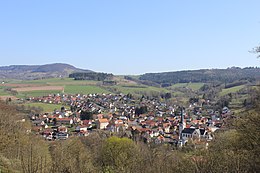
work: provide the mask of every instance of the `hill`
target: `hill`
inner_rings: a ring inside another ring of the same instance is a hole
[[[180,71],[174,72],[152,73],[147,73],[143,75],[141,75],[139,79],[141,80],[145,80],[155,82],[159,84],[163,84],[168,83],[168,84],[183,83],[190,83],[188,82],[196,83],[200,82],[205,83],[210,83],[214,82],[219,83],[232,83],[239,80],[246,80],[251,81],[249,82],[255,81],[260,78],[260,68],[252,68],[254,67],[245,68],[231,67],[233,68],[223,69],[206,69],[196,70]]]
[[[18,79],[22,80],[41,79],[45,78],[62,77],[68,77],[70,73],[79,72],[91,72],[93,71],[80,69],[68,64],[60,63],[53,63],[55,64],[35,65],[16,65],[4,66],[0,67],[0,74],[1,78],[6,79]]]

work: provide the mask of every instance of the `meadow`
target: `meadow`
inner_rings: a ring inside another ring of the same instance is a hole
[[[18,92],[18,93],[17,97],[20,98],[34,97],[47,96],[51,94],[57,94],[62,92],[59,90],[38,90],[36,91],[30,91]]]
[[[204,84],[205,83],[178,83],[176,84],[175,84],[169,87],[169,88],[173,89],[181,87],[186,87],[191,89],[195,91],[195,90],[199,90]]]
[[[101,93],[109,93],[109,91],[105,90],[105,89],[98,86],[86,85],[67,85],[66,87],[65,85],[65,89],[64,92],[68,94],[86,94]]]
[[[238,92],[240,90],[246,86],[244,85],[239,85],[241,86],[230,87],[232,88],[222,89],[222,91],[218,94],[221,96],[228,95],[226,94]]]
[[[59,110],[62,108],[60,107],[65,107],[66,109],[70,109],[69,106],[65,106],[57,104],[41,103],[24,103],[26,104],[21,104],[24,105],[26,107],[34,107],[38,108],[39,107],[43,109],[43,112],[53,112],[55,110]]]

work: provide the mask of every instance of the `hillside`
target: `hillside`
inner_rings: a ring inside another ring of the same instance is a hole
[[[169,83],[167,84],[184,83],[190,83],[188,82],[197,83],[195,82],[210,83],[214,82],[221,83],[231,83],[240,80],[257,81],[260,77],[260,68],[244,68],[232,67],[234,68],[222,69],[208,69],[196,70],[180,71],[174,72],[152,73],[147,73],[143,75],[141,75],[139,79],[141,80],[145,80],[155,82],[160,84]]]
[[[0,67],[0,75],[2,79],[20,79],[24,80],[39,79],[45,78],[62,77],[68,77],[70,73],[79,72],[91,72],[90,70],[86,70],[80,69],[68,64],[60,63],[53,63],[55,64],[35,65],[13,65]]]

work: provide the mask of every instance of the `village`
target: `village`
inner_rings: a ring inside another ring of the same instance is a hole
[[[176,147],[180,147],[190,143],[199,146],[207,147],[208,143],[214,138],[214,134],[225,127],[225,120],[233,114],[227,107],[223,108],[222,112],[211,109],[211,102],[208,100],[200,99],[186,107],[179,105],[173,105],[169,104],[164,100],[143,98],[134,99],[131,95],[117,94],[98,94],[80,95],[54,94],[49,96],[39,97],[33,97],[28,99],[29,102],[42,102],[48,104],[61,104],[60,110],[54,110],[53,112],[30,115],[30,118],[33,124],[32,132],[50,141],[57,140],[65,140],[74,136],[88,136],[89,134],[102,131],[110,135],[116,135],[122,137],[127,137],[135,141],[141,141],[148,144],[168,144]],[[69,105],[70,109],[64,107]]]

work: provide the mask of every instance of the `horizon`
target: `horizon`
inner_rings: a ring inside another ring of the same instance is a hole
[[[259,59],[249,51],[260,44],[260,37],[259,33],[260,25],[259,11],[260,1],[255,0],[230,2],[222,0],[215,2],[209,2],[204,0],[187,2],[171,1],[158,2],[151,0],[125,2],[119,1],[79,1],[75,2],[58,0],[54,2],[49,0],[42,2],[38,2],[30,0],[22,1],[0,1],[0,38],[0,50],[1,66],[8,66],[14,64],[37,65],[50,64],[56,62],[63,62],[82,69],[87,69],[99,72],[112,73],[116,75],[137,75],[148,73],[205,69],[225,69],[233,66],[242,68],[249,67],[259,67]]]
[[[238,68],[242,69],[249,68],[260,68],[260,66],[248,66],[244,67],[232,66],[233,67],[221,68],[208,68],[192,69],[187,69],[171,71],[157,71],[149,72],[145,72],[141,74],[116,74],[112,73],[113,75],[122,76],[137,76],[149,73],[164,73],[171,72],[188,71],[205,70],[222,70],[234,68]],[[78,69],[85,70],[89,70],[98,73],[108,73],[110,72],[102,71],[97,71],[94,69],[90,69],[80,68],[72,64],[65,63],[61,62],[53,62],[55,63],[41,64],[13,64],[4,66],[0,66],[1,69],[1,67],[18,66],[40,66],[44,65],[61,64],[70,65]]]

